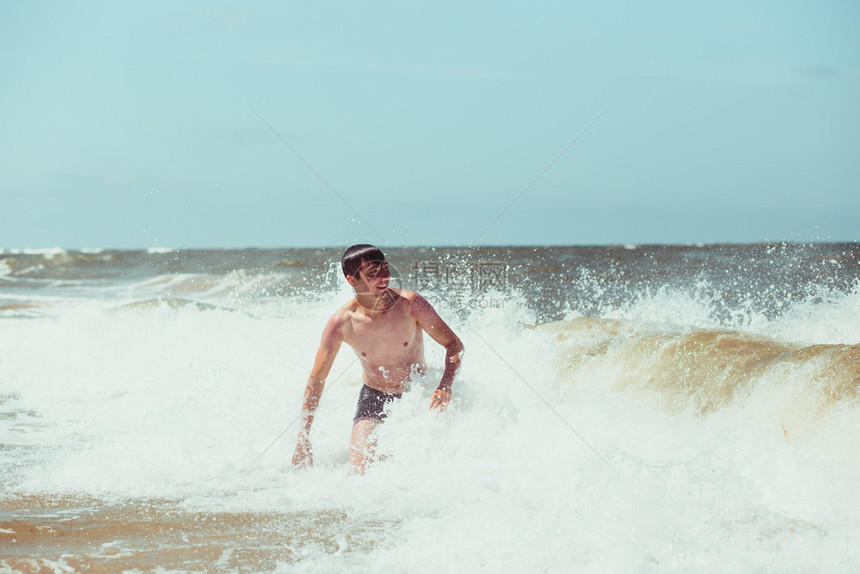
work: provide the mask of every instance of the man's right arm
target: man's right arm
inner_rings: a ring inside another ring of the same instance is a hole
[[[297,444],[292,460],[293,464],[300,467],[313,465],[312,450],[309,435],[315,412],[324,388],[325,382],[343,339],[341,329],[340,313],[336,313],[329,321],[324,330],[319,348],[316,354],[314,365],[306,386],[302,408],[301,423],[301,429],[297,438]]]

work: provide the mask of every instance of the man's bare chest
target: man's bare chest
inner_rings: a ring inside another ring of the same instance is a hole
[[[407,348],[413,345],[420,329],[415,320],[408,313],[404,313],[399,309],[392,309],[390,312],[371,317],[354,314],[350,319],[350,329],[345,341],[358,350],[363,351],[369,350],[368,347],[384,348],[393,347]]]

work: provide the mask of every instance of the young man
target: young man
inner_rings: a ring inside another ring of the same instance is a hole
[[[292,462],[299,467],[313,464],[309,433],[325,382],[342,342],[352,347],[362,365],[364,385],[360,393],[350,442],[350,460],[354,472],[362,475],[372,460],[374,447],[372,431],[385,417],[383,410],[387,403],[399,398],[407,389],[408,380],[413,373],[423,374],[426,368],[424,355],[423,331],[446,349],[444,372],[438,387],[432,395],[430,409],[445,410],[452,396],[451,386],[464,349],[460,340],[425,299],[413,291],[389,288],[390,276],[387,260],[379,249],[371,245],[362,244],[349,247],[342,257],[342,269],[347,281],[355,289],[355,297],[335,313],[326,324],[306,388],[302,410],[302,424]]]

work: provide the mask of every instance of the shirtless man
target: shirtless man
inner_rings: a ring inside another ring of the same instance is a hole
[[[342,269],[347,281],[355,289],[355,297],[335,313],[326,324],[306,388],[302,410],[302,426],[292,461],[297,467],[310,466],[313,462],[309,433],[325,382],[342,342],[352,347],[362,365],[364,385],[360,393],[350,443],[350,460],[354,472],[362,475],[372,460],[374,447],[372,432],[385,416],[383,410],[386,404],[400,397],[407,389],[406,385],[413,372],[423,373],[426,369],[424,356],[423,335],[425,331],[446,350],[445,367],[440,383],[432,396],[430,408],[445,411],[452,395],[451,387],[464,348],[460,340],[425,299],[415,292],[389,288],[390,276],[387,262],[379,249],[371,245],[354,245],[346,251],[342,259]]]

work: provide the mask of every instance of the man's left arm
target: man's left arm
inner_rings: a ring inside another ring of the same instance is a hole
[[[413,315],[417,320],[421,328],[446,350],[445,367],[439,386],[434,392],[431,400],[430,409],[446,410],[452,396],[452,383],[461,363],[461,358],[465,347],[457,336],[438,314],[426,299],[416,293],[412,302]]]

